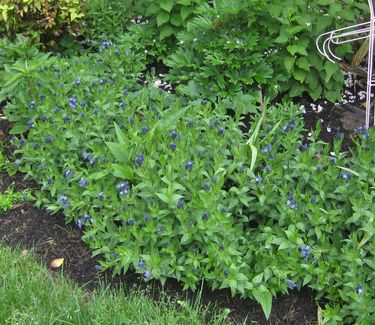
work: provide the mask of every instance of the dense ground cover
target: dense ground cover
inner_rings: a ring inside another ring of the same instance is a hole
[[[300,107],[288,103],[272,105],[262,94],[290,98],[306,93],[313,98],[323,95],[334,102],[344,80],[337,66],[325,63],[312,49],[315,37],[323,29],[336,24],[334,16],[340,14],[347,22],[355,18],[361,5],[316,3],[306,11],[299,1],[287,10],[276,4],[225,2],[189,6],[189,1],[169,1],[146,12],[151,21],[142,25],[143,17],[137,17],[138,24],[128,28],[133,32],[112,40],[104,40],[94,47],[71,56],[45,54],[30,46],[29,41],[19,36],[17,45],[3,39],[1,54],[2,69],[0,99],[6,101],[5,115],[12,122],[11,141],[15,155],[12,163],[7,165],[8,173],[23,172],[42,186],[36,195],[36,205],[54,212],[63,211],[68,221],[84,231],[84,240],[102,259],[100,268],[117,274],[129,271],[141,274],[145,280],[174,278],[182,282],[185,288],[195,289],[203,279],[213,288],[230,289],[231,293],[258,300],[268,318],[274,295],[307,286],[315,290],[327,323],[352,323],[371,324],[374,320],[373,236],[374,232],[374,130],[355,129],[352,149],[344,152],[341,148],[343,137],[338,133],[332,145],[318,140],[320,124],[306,136]],[[155,75],[145,67],[156,54],[171,68],[167,78],[177,83],[173,94],[154,87]],[[160,26],[158,41],[150,42],[149,26]],[[243,31],[251,28],[254,32],[243,41]],[[322,9],[330,14],[322,20],[317,18]],[[262,16],[262,30],[253,28]],[[350,53],[351,47],[340,48],[341,53]],[[248,13],[239,20],[233,19],[244,11]],[[266,44],[274,44],[271,52],[266,52]],[[181,46],[176,50],[176,34]],[[178,25],[176,15],[184,18]],[[277,36],[277,45],[269,42]],[[101,28],[90,30],[95,35]],[[91,6],[91,13],[100,7]]]

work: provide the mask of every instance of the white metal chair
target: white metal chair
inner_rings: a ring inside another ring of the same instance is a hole
[[[318,49],[320,53],[333,63],[336,60],[341,60],[331,49],[332,44],[337,45],[369,38],[368,64],[367,79],[366,106],[366,119],[365,126],[367,130],[370,125],[371,101],[371,93],[372,89],[375,85],[375,79],[373,79],[373,62],[374,48],[375,26],[375,16],[373,0],[368,0],[370,11],[370,20],[367,22],[354,25],[324,33],[317,38],[316,43]],[[374,126],[375,124],[375,113],[374,115]]]

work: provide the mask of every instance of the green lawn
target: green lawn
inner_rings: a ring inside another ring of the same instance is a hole
[[[122,292],[103,288],[95,293],[90,293],[65,279],[62,275],[53,276],[47,269],[37,262],[36,258],[30,251],[13,250],[0,243],[0,324],[75,324],[190,324],[206,324],[205,317],[208,311],[190,307],[185,303],[180,303],[183,307],[177,310],[167,298],[157,304],[137,289],[129,295]],[[212,324],[226,324],[225,317],[217,315],[213,317]]]

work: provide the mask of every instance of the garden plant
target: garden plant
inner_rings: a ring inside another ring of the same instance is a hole
[[[101,259],[100,268],[118,274],[137,272],[146,280],[157,279],[163,283],[171,277],[180,281],[185,289],[197,289],[203,280],[213,289],[229,289],[231,294],[253,299],[260,303],[266,317],[270,317],[273,297],[307,286],[314,291],[325,324],[371,324],[375,322],[375,262],[374,257],[375,211],[375,129],[354,129],[351,149],[342,150],[343,134],[337,134],[332,145],[319,140],[320,123],[312,130],[305,130],[301,108],[292,102],[295,97],[305,95],[315,100],[321,96],[333,102],[339,99],[345,78],[338,66],[324,61],[314,49],[315,37],[330,26],[361,19],[360,12],[366,14],[364,2],[342,1],[288,1],[161,1],[159,5],[146,0],[112,7],[107,1],[95,1],[85,10],[77,5],[84,18],[82,35],[88,39],[76,54],[43,53],[24,36],[17,36],[16,43],[3,39],[0,54],[0,101],[6,102],[5,115],[12,124],[9,137],[15,156],[5,166],[10,175],[20,171],[37,182],[41,189],[35,193],[35,204],[54,213],[63,210],[67,223],[73,222],[83,233],[83,239]],[[147,67],[151,62],[163,62],[169,70],[166,77],[175,86],[173,93],[153,86],[158,77]],[[117,34],[111,35],[110,21],[99,15],[101,9],[111,17],[127,17]],[[349,55],[353,49],[348,45],[339,48],[342,54]],[[120,9],[125,11],[123,16],[117,14]]]

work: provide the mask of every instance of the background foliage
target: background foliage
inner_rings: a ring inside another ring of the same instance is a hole
[[[14,38],[17,33],[21,33],[33,39],[37,42],[42,41],[46,44],[51,45],[56,45],[56,39],[62,36],[76,31],[79,26],[79,19],[83,17],[82,8],[84,3],[80,0],[3,0],[0,4],[0,27],[2,31],[9,38]]]

